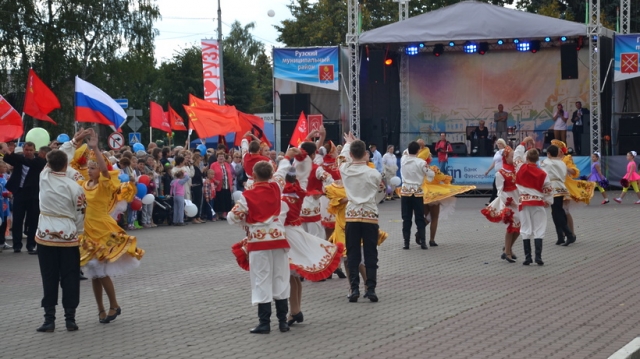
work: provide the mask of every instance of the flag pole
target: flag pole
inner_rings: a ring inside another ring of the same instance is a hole
[[[152,128],[150,125],[150,143],[152,143],[153,142],[152,137]]]

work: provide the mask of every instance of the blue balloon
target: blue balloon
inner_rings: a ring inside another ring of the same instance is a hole
[[[118,176],[118,177],[121,182],[125,183],[130,181],[130,178],[128,174],[123,173]]]
[[[132,147],[134,153],[140,151],[145,151],[145,148],[143,144],[139,143],[134,143]]]
[[[70,137],[66,134],[63,133],[63,134],[58,135],[56,140],[60,143],[65,143],[70,141]]]
[[[195,148],[199,150],[202,156],[205,156],[207,148],[206,147],[204,144],[200,144]]]
[[[146,185],[140,183],[136,185],[137,190],[136,197],[141,198],[143,198],[147,193],[147,189]]]

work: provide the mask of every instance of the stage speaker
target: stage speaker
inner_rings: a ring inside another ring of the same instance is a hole
[[[298,119],[301,112],[304,112],[307,116],[310,112],[310,94],[280,94],[281,119]]]
[[[297,123],[297,120],[281,120],[280,123],[281,132],[280,141],[280,147],[284,152],[288,148],[289,144]]]
[[[623,117],[619,119],[618,132],[619,136],[640,136],[640,117]]]
[[[373,83],[376,82],[380,83],[384,82],[384,72],[385,50],[369,50],[368,72],[369,76],[368,75],[369,82]]]
[[[640,136],[618,136],[618,155],[625,155],[629,152],[633,150],[638,152],[638,145],[640,142]]]
[[[561,47],[561,76],[563,80],[568,79],[578,79],[578,55],[575,44],[562,44]]]
[[[331,140],[336,146],[342,142],[340,127],[339,121],[324,121],[324,123],[323,124],[326,130],[326,141]]]
[[[551,129],[544,133],[544,144],[546,145],[550,145],[552,140],[555,139],[553,129]]]
[[[463,157],[467,156],[467,147],[465,143],[451,143],[452,148],[454,153],[450,156],[459,157]]]

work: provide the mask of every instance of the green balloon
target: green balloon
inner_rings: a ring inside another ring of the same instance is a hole
[[[37,151],[41,147],[49,145],[50,141],[50,135],[45,129],[41,128],[34,128],[27,132],[25,139],[26,142],[34,142]]]

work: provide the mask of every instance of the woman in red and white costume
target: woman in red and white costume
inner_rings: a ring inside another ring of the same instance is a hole
[[[245,185],[245,190],[251,189],[254,181],[253,176],[253,168],[255,164],[261,161],[273,162],[269,157],[261,155],[261,143],[258,138],[249,131],[245,135],[241,142],[242,164],[243,168],[248,179]],[[245,137],[252,137],[254,140],[250,142]]]
[[[502,168],[496,172],[495,179],[495,183],[497,191],[497,198],[492,201],[487,207],[480,211],[489,221],[496,223],[502,223],[506,224],[505,243],[502,258],[510,263],[514,263],[516,258],[512,251],[512,248],[520,233],[520,218],[518,206],[519,193],[516,184],[516,174],[513,162],[513,157],[514,153],[511,147],[507,146],[503,149],[502,156]]]
[[[340,180],[340,172],[336,161],[338,154],[336,146],[334,145],[332,141],[328,141],[323,147],[326,153],[322,158],[322,163],[321,165],[324,171],[329,174],[334,181]],[[323,195],[320,199],[321,224],[325,229],[327,239],[330,237],[335,229],[335,215],[328,212],[329,202],[330,202],[326,195]]]

